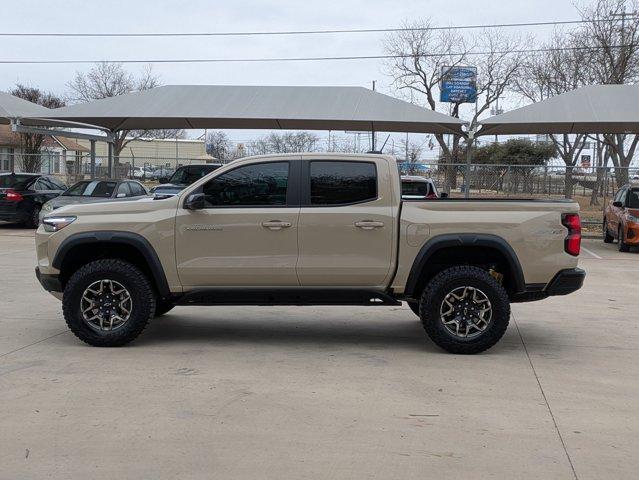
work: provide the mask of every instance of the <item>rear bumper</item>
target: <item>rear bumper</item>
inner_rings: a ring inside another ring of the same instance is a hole
[[[576,291],[582,287],[586,274],[585,270],[578,268],[560,270],[547,285],[541,284],[526,285],[526,290],[522,292],[513,295],[511,299],[512,303],[518,303],[542,300],[551,296],[567,295]]]
[[[49,292],[56,292],[60,293],[64,291],[59,279],[58,275],[48,274],[41,274],[39,267],[35,267],[35,273],[38,280],[44,289]]]
[[[582,287],[586,274],[585,270],[578,268],[574,268],[559,271],[547,286],[546,285],[545,291],[549,296],[566,295],[574,292],[578,290]]]

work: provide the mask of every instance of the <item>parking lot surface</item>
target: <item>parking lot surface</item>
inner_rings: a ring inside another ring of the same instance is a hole
[[[33,231],[0,225],[0,473],[0,479],[69,478],[104,478],[335,479],[376,478],[635,479],[639,464],[639,253],[620,253],[598,240],[585,240],[581,266],[589,272],[584,288],[575,294],[534,303],[513,305],[513,317],[507,335],[495,348],[475,357],[445,354],[427,339],[416,316],[406,307],[272,307],[180,307],[152,322],[138,340],[125,348],[102,349],[85,346],[66,329],[59,302],[42,290],[35,278]]]

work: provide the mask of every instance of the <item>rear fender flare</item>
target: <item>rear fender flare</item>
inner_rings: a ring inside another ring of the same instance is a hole
[[[514,282],[514,289],[516,293],[525,291],[525,284],[523,272],[521,265],[516,254],[508,242],[499,236],[488,234],[447,234],[434,237],[427,241],[421,248],[415,259],[406,284],[404,296],[411,298],[420,292],[416,292],[420,279],[420,277],[431,257],[438,251],[444,248],[467,246],[493,248],[499,251],[505,258],[512,273],[512,278]]]

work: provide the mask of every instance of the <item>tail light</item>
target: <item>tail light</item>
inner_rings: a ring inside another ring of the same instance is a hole
[[[580,254],[581,238],[581,223],[579,214],[570,213],[562,215],[562,223],[568,230],[568,234],[564,241],[564,246],[565,252],[573,256],[577,256]]]
[[[13,190],[7,190],[5,200],[10,201],[18,202],[22,201],[24,197],[19,193]]]

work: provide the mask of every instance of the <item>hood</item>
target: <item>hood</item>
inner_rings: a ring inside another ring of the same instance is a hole
[[[55,209],[69,205],[90,203],[107,202],[115,199],[107,198],[74,196],[59,196],[47,202]]]
[[[162,200],[156,200],[151,197],[142,197],[144,198],[131,200],[126,199],[116,199],[119,201],[99,202],[79,203],[63,206],[56,210],[56,214],[65,214],[82,216],[83,215],[123,215],[153,211],[161,207],[159,202],[167,202],[172,199]],[[169,203],[163,203],[162,206],[166,207]],[[176,205],[178,200],[175,199]]]

